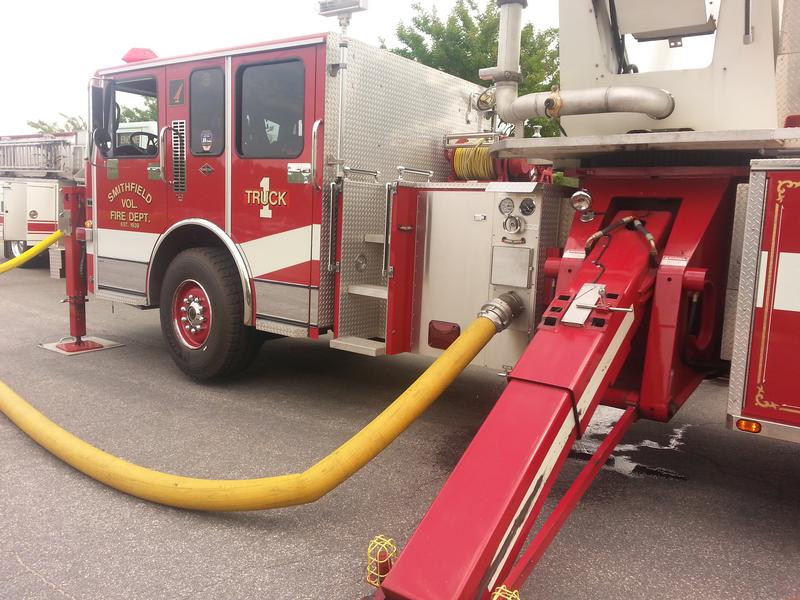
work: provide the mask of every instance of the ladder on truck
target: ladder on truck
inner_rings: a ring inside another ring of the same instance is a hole
[[[15,177],[53,177],[74,180],[83,180],[83,163],[86,146],[86,132],[73,132],[64,134],[21,136],[0,136],[0,173]]]

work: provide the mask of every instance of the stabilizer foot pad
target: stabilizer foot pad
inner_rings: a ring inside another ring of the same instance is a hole
[[[85,337],[79,345],[73,341],[68,341],[38,344],[41,348],[64,355],[70,356],[110,349],[123,346],[123,344],[95,337]]]

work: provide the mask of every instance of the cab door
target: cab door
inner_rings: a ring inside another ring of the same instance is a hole
[[[159,132],[165,122],[164,111],[165,69],[158,67],[108,75],[103,101],[103,129],[107,136],[107,143],[95,153],[95,217],[97,222],[96,257],[96,291],[99,296],[125,300],[138,304],[146,304],[146,281],[149,261],[156,242],[167,223],[166,185],[161,179],[159,163],[163,149],[159,147]]]
[[[226,147],[225,112],[225,88],[227,84],[224,57],[207,60],[169,65],[166,70],[167,90],[167,102],[166,107],[168,131],[167,149],[168,211],[170,225],[191,218],[205,219],[225,230],[225,218],[225,153],[229,151]]]
[[[313,279],[312,270],[318,272],[319,224],[314,222],[312,202],[314,196],[310,173],[312,152],[311,133],[315,119],[316,69],[316,47],[309,46],[232,58],[233,136],[231,203],[232,235],[244,252],[255,280],[256,312],[259,317],[307,327],[312,293],[316,294],[319,283]]]

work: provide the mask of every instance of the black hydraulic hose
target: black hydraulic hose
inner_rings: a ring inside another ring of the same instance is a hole
[[[632,216],[627,216],[618,221],[611,224],[600,230],[588,238],[585,244],[585,250],[586,256],[588,256],[596,242],[601,238],[608,235],[615,230],[626,225],[636,218]]]
[[[643,234],[649,244],[650,248],[649,255],[650,253],[651,262],[654,267],[658,267],[658,251],[654,237],[646,228],[643,222],[638,219],[634,219],[632,223],[636,230]]]
[[[588,238],[585,245],[585,254],[588,257],[596,242],[603,237],[610,236],[610,233],[619,228],[625,226],[629,226],[642,234],[648,242],[651,262],[654,267],[658,267],[658,250],[656,245],[654,236],[647,230],[643,222],[638,218],[634,216],[627,216],[611,224],[597,232]]]

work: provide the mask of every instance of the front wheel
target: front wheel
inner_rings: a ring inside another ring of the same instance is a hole
[[[241,282],[238,271],[227,253],[219,248],[193,248],[179,253],[167,269],[162,286],[160,302],[160,316],[162,332],[174,361],[180,369],[195,379],[204,380],[228,376],[249,366],[259,349],[261,339],[252,328],[244,326],[242,317],[244,305]]]

